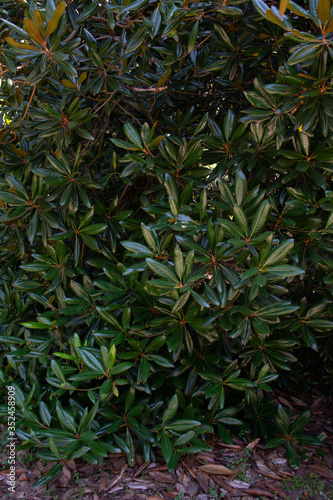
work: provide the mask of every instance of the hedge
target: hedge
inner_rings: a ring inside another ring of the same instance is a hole
[[[274,2],[159,0],[0,1],[1,118],[0,141],[0,294],[1,390],[4,398],[8,384],[16,389],[16,434],[24,447],[56,465],[35,484],[42,485],[59,475],[66,460],[80,458],[96,464],[111,453],[123,451],[134,466],[137,450],[146,462],[152,460],[159,449],[171,470],[182,455],[210,449],[205,441],[213,432],[231,445],[234,434],[263,438],[269,447],[285,443],[292,465],[297,465],[297,455],[291,443],[318,446],[322,440],[302,433],[311,415],[306,411],[290,426],[290,412],[275,405],[271,390],[332,390],[333,193],[332,188],[333,152],[333,13],[329,0],[297,2],[282,0],[278,9]],[[5,417],[8,405],[2,404],[0,412]]]

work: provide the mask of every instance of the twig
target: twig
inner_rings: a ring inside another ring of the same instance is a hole
[[[107,25],[108,25],[108,23],[107,19],[97,16],[91,16],[91,18],[90,18],[92,21],[101,22]]]
[[[113,91],[106,101],[103,102],[97,109],[98,110],[94,110],[93,109],[94,113],[96,113],[106,105],[112,98],[116,92],[116,91],[117,90]]]
[[[34,85],[29,101],[27,107],[23,116],[19,122],[18,123],[19,126],[25,119],[29,110],[30,106],[36,90],[36,85]]]
[[[78,32],[74,29],[70,34],[64,41],[64,43],[68,43],[75,35]]]
[[[123,467],[120,473],[117,478],[113,481],[109,487],[104,490],[104,492],[108,491],[114,487],[122,478],[127,468],[127,465]]]
[[[124,108],[118,103],[117,105],[127,114],[133,118],[140,126],[141,128],[141,124],[140,122],[137,118]]]
[[[129,91],[130,90],[137,92],[150,92],[157,93],[167,89],[169,87],[167,86],[162,86],[160,87],[151,87],[144,89],[146,88],[129,87]]]

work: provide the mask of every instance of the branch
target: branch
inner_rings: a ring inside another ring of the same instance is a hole
[[[27,107],[23,116],[19,122],[18,123],[19,126],[25,119],[29,110],[30,106],[36,90],[36,85],[34,85],[29,101]]]

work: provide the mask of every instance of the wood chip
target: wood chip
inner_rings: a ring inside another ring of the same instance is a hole
[[[149,473],[148,473],[150,477],[159,483],[169,484],[173,484],[175,481],[173,477],[169,474],[157,471],[153,470],[155,471],[149,471]]]
[[[199,486],[197,482],[192,480],[191,480],[187,487],[187,492],[190,496],[192,498],[196,498],[196,496],[199,492]]]
[[[106,486],[106,477],[101,477],[103,478],[99,481],[98,486],[98,492],[101,492],[105,490]]]
[[[210,474],[226,475],[230,475],[235,474],[233,473],[235,472],[228,468],[223,465],[215,464],[209,464],[198,467],[201,471]]]
[[[196,479],[201,489],[204,493],[208,494],[209,490],[208,484],[208,480],[207,476],[199,471],[196,476]]]

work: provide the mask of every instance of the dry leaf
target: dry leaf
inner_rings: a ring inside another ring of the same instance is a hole
[[[134,475],[134,477],[138,477],[143,471],[147,469],[149,464],[145,462],[136,470],[136,471]]]
[[[291,398],[296,405],[304,407],[307,407],[306,403],[303,401],[293,396],[291,396]]]
[[[148,482],[145,484],[137,482],[129,482],[131,483],[126,483],[126,486],[131,489],[136,490],[146,490],[154,487],[154,483],[150,482],[150,483]]]
[[[222,465],[216,464],[209,464],[198,467],[200,471],[210,474],[229,475],[235,474],[234,473],[234,471]]]
[[[234,488],[241,489],[246,489],[248,492],[248,488],[250,488],[250,484],[243,481],[237,480],[233,480],[228,482],[228,484]]]
[[[333,474],[328,468],[322,467],[318,465],[310,465],[309,467],[319,475],[328,479],[333,479]]]
[[[274,472],[278,470],[275,464],[268,458],[266,459],[268,467],[273,471],[274,471]]]
[[[292,477],[293,479],[294,475],[293,474],[285,471],[279,471],[279,474],[287,477]]]
[[[76,470],[76,464],[74,460],[70,460],[66,462],[66,466],[71,470],[74,471]]]
[[[284,398],[282,397],[278,397],[279,401],[284,405],[286,406],[290,409],[294,411],[296,411],[295,407],[288,401]]]
[[[256,495],[263,498],[266,497],[275,498],[275,496],[274,494],[269,492],[270,491],[254,488],[251,488],[247,489],[246,493],[251,493],[252,495]]]
[[[122,497],[122,500],[131,500],[135,497],[136,493],[135,492],[131,492],[126,494]]]
[[[260,438],[258,438],[248,444],[246,447],[248,449],[254,449],[259,442],[260,440]]]
[[[270,490],[278,494],[281,499],[284,500],[287,496],[287,495],[280,487],[275,484],[274,485],[267,482],[266,485]]]
[[[275,464],[280,465],[285,465],[287,463],[287,459],[286,459],[282,457],[278,457],[271,461]]]
[[[244,447],[237,445],[230,445],[223,443],[217,443],[217,445],[221,447],[228,448],[235,450],[243,450],[244,448]]]
[[[319,398],[317,399],[316,399],[312,405],[311,404],[310,410],[315,410],[319,409],[322,405],[323,407],[324,400],[323,398]]]
[[[199,454],[201,455],[197,457],[197,461],[201,462],[202,463],[208,462],[209,463],[214,463],[214,459],[212,455],[213,454],[206,454],[202,453],[203,454]]]
[[[269,477],[272,479],[281,479],[281,477],[277,474],[271,471],[268,467],[263,464],[259,462],[257,462],[257,466],[261,473],[268,477]]]

